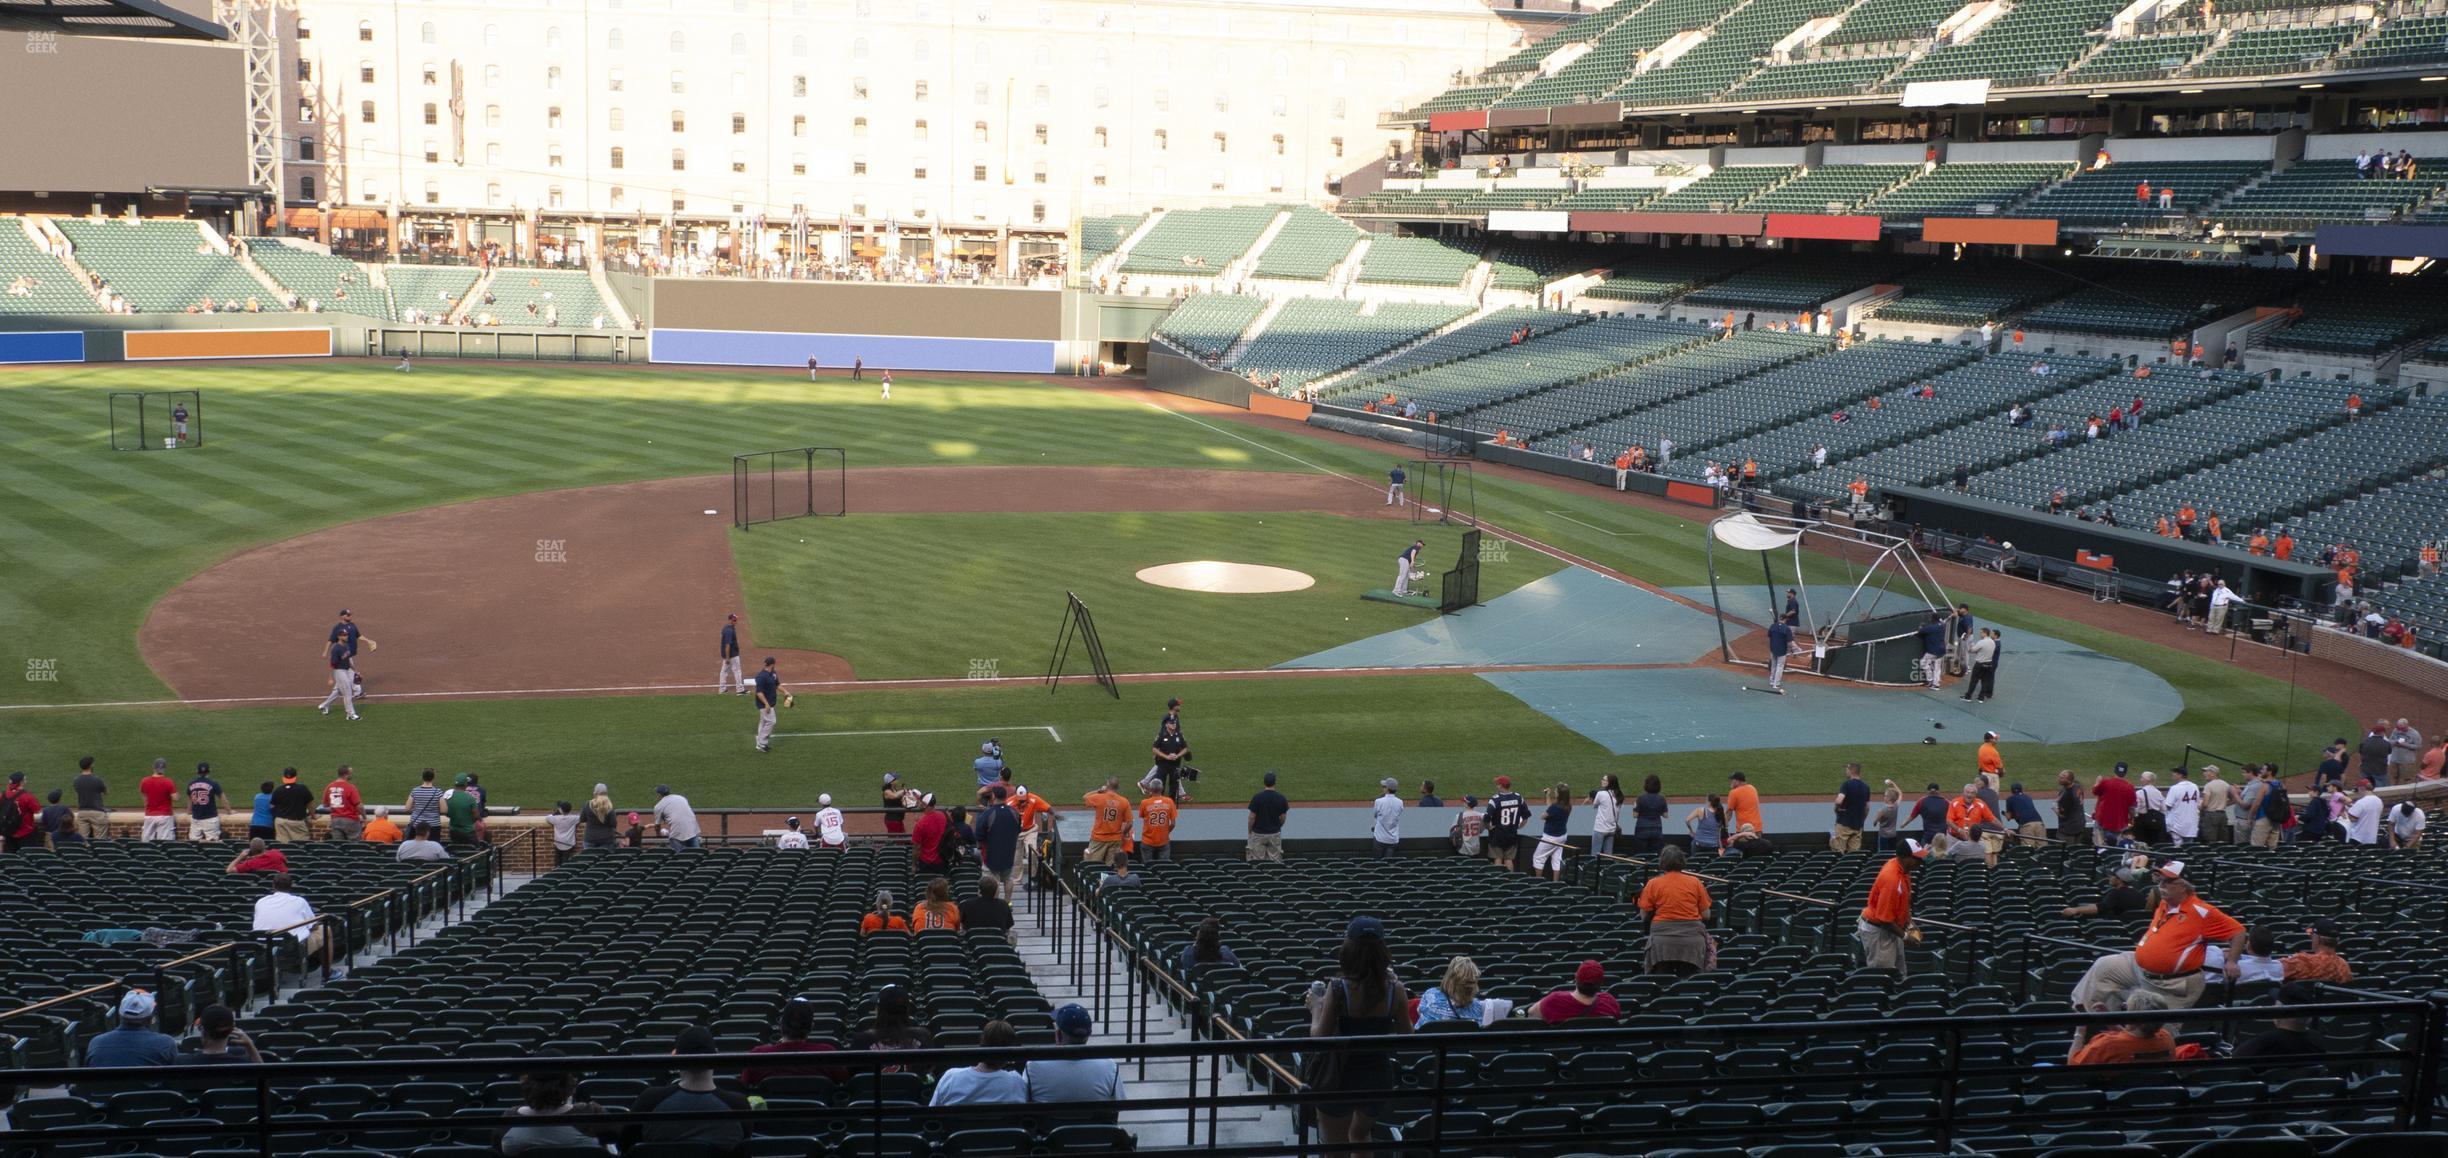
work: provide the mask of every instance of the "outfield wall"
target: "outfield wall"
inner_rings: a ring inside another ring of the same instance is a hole
[[[862,283],[660,278],[652,281],[648,361],[670,364],[803,367],[811,357],[827,367],[846,367],[859,360],[876,369],[1053,373],[1064,363],[1065,295],[1061,291],[961,286],[927,286]]]

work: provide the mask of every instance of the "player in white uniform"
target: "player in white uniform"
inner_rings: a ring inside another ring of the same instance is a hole
[[[816,815],[816,824],[819,840],[824,848],[835,850],[843,849],[846,845],[846,833],[844,829],[844,819],[841,810],[834,806],[830,794],[821,794],[819,800],[820,807]]]

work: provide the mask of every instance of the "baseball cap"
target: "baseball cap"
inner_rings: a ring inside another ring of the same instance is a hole
[[[2159,865],[2156,870],[2161,877],[2169,879],[2182,879],[2186,866],[2185,862],[2172,860]]]
[[[898,779],[897,774],[890,772],[885,772],[882,776],[882,782],[887,785],[895,783]]]
[[[1741,771],[1734,771],[1729,773],[1727,778],[1731,781],[1747,782],[1747,774]]]
[[[1175,698],[1169,698],[1167,705],[1168,709],[1177,709],[1182,706],[1183,701],[1176,696]]]
[[[206,774],[210,772],[210,766],[208,762],[199,762],[196,766],[196,772],[199,774]]]
[[[351,609],[343,608],[338,613],[339,615],[344,617],[352,615]]]
[[[654,790],[657,796],[669,795],[672,794],[672,789],[666,784],[657,784]]]
[[[608,784],[601,782],[597,782],[593,788],[593,793],[597,795],[608,795]]]
[[[819,799],[819,803],[820,807],[829,807],[832,803],[832,797],[828,794],[820,794]]]
[[[292,769],[285,769],[282,774],[282,780],[289,782],[295,782],[298,778],[298,773]],[[465,782],[465,777],[461,777],[461,782]]]
[[[454,786],[467,786],[470,782],[470,777],[466,773],[461,773],[456,776],[453,781]]]
[[[166,770],[167,764],[166,758],[157,758],[154,762],[154,770],[158,773]]]
[[[12,771],[8,777],[8,783],[15,784],[23,783],[26,778],[26,774],[22,771]]]
[[[922,794],[921,799],[922,803],[929,806],[933,805],[936,801],[936,797],[932,792]]]
[[[777,663],[776,657],[770,656],[766,656],[762,662],[766,665],[773,665]]]
[[[799,816],[794,815],[788,817],[785,824],[792,829],[798,829],[801,825],[801,820]]]
[[[2114,765],[2114,771],[2119,774],[2124,774],[2130,769],[2126,762],[2120,761]]]
[[[2277,992],[2278,1004],[2293,1006],[2318,1004],[2324,999],[2316,983],[2298,980],[2282,984]]]
[[[2010,793],[2018,793],[2024,791],[2024,785],[2019,781],[2011,784],[2009,789]]]
[[[2336,940],[2340,938],[2341,934],[2340,926],[2334,919],[2326,917],[2320,917],[2309,923],[2310,930],[2317,935],[2325,939]]]
[[[1497,788],[1502,789],[1511,789],[1512,783],[1510,776],[1500,775],[1495,778],[1494,783]]]
[[[1466,805],[1473,806],[1477,805],[1479,799],[1474,795],[1466,794],[1465,799]]]
[[[132,989],[120,1001],[118,1008],[121,1018],[131,1020],[144,1020],[154,1016],[156,1009],[156,1000],[149,991],[142,989]]]
[[[627,815],[627,821],[630,825],[635,826],[639,824],[641,820],[641,813],[635,810],[631,810]]]
[[[716,1053],[720,1050],[711,1032],[700,1026],[691,1025],[680,1030],[674,1037],[674,1053],[682,1055],[699,1055]]]
[[[1927,847],[1918,840],[1906,839],[1903,843],[1904,849],[1908,855],[1917,858],[1926,857]]]
[[[1399,787],[1398,782],[1394,779],[1389,777],[1381,780],[1381,788],[1388,790],[1394,790]]]
[[[1381,937],[1383,932],[1382,921],[1372,916],[1363,915],[1354,917],[1347,927],[1346,938]]]
[[[727,621],[736,621],[739,616],[735,613],[729,613],[726,617]]]
[[[1575,983],[1581,985],[1595,985],[1603,983],[1605,974],[1602,964],[1597,959],[1585,959],[1577,968],[1575,974]]]
[[[1016,797],[1029,795],[1029,791],[1025,785],[1015,785],[1013,789],[1013,796]]]
[[[981,753],[990,754],[994,751],[996,745],[991,741],[981,744]]]
[[[1055,1028],[1066,1037],[1087,1038],[1093,1033],[1094,1019],[1087,1009],[1076,1003],[1068,1003],[1058,1008],[1053,1016]]]

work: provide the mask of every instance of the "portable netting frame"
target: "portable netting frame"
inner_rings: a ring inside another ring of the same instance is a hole
[[[1953,602],[1909,540],[1856,527],[1794,516],[1739,512],[1709,522],[1706,545],[1713,607],[1717,612],[1722,658],[1731,664],[1766,669],[1767,659],[1737,655],[1727,624],[1729,614],[1718,571],[1718,547],[1723,544],[1731,554],[1757,554],[1769,604],[1760,622],[1771,624],[1782,611],[1782,587],[1796,591],[1800,620],[1795,626],[1795,649],[1812,657],[1806,670],[1826,678],[1882,686],[1912,686],[1922,682],[1915,666],[1922,652],[1918,630],[1932,612],[1948,613]],[[1803,553],[1807,546],[1820,549],[1843,565],[1848,577],[1846,598],[1832,610],[1813,605],[1811,584],[1804,582]],[[1790,581],[1779,582],[1774,565],[1782,557],[1789,565]]]
[[[810,516],[841,516],[846,514],[846,451],[831,447],[806,447],[735,455],[733,461],[733,519],[735,527],[745,530],[759,523]]]
[[[204,426],[200,392],[192,390],[151,392],[111,392],[108,401],[111,447],[116,451],[178,449],[200,447],[204,441]],[[189,411],[188,430],[183,438],[176,428],[175,412],[182,405]]]
[[[1474,461],[1466,457],[1450,457],[1432,452],[1429,457],[1411,463],[1412,475],[1409,501],[1413,522],[1476,527]]]

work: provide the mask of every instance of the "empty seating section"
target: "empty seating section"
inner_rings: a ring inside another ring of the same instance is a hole
[[[1354,394],[1369,394],[1367,387],[1414,370],[1455,362],[1510,345],[1512,336],[1526,329],[1532,337],[1581,324],[1589,320],[1587,315],[1569,312],[1506,306],[1495,310],[1367,368],[1366,376],[1355,379]]]
[[[2416,180],[2358,178],[2352,159],[2303,161],[2246,190],[2205,215],[2239,229],[2297,228],[2323,222],[2355,223],[2398,215],[2440,192],[2448,181],[2429,165],[2418,166]]]
[[[395,318],[413,308],[438,318],[447,315],[475,284],[480,271],[468,266],[431,266],[394,265],[385,267],[384,276]]]
[[[1551,207],[1566,210],[1601,211],[1629,211],[1641,209],[1664,194],[1661,186],[1633,186],[1622,187],[1585,188],[1561,198]]]
[[[1473,206],[1480,211],[1514,209],[1537,209],[1549,207],[1567,195],[1570,189],[1564,185],[1523,185],[1500,181],[1495,187],[1473,199]]]
[[[2227,529],[2236,532],[2330,503],[2448,461],[2448,403],[2436,395],[2372,414],[2238,459],[2220,461],[2187,475],[2125,493],[2114,500],[2121,516],[2130,522],[2171,512],[2190,502],[2197,510],[2219,512]],[[2379,388],[2369,388],[2364,396],[2370,402]]]
[[[2399,16],[2384,23],[2360,43],[2333,62],[2333,67],[2343,69],[2432,64],[2448,55],[2442,45],[2448,45],[2448,14]]]
[[[1157,325],[1157,332],[1166,339],[1203,358],[1218,359],[1234,344],[1264,309],[1266,302],[1260,297],[1223,294],[1192,294],[1187,297]]]
[[[2076,421],[2088,415],[2041,415],[2032,427],[2043,432],[2052,421],[2066,424],[2071,436],[2066,449],[1982,473],[1970,480],[1973,495],[2043,510],[2054,490],[2065,489],[2068,512],[2121,491],[2234,457],[2344,420],[2344,400],[2353,388],[2343,383],[2296,380],[2256,386],[2185,413],[2158,414],[2145,407],[2146,421],[2137,429],[2096,440],[2085,440]],[[2129,510],[2124,504],[2111,504],[2121,522],[2140,529],[2166,511]],[[2159,366],[2148,380],[2232,373]],[[2109,379],[2110,383],[2137,383],[2129,376]]]
[[[1703,455],[1678,452],[1665,472],[1680,478],[1698,479],[1705,458],[1723,462],[1757,461],[1763,481],[1807,471],[1814,443],[1828,448],[1832,474],[1840,460],[2003,412],[2013,403],[2049,394],[2108,374],[2114,363],[2097,359],[2036,357],[1999,353],[1877,395],[1880,405],[1875,411],[1865,404],[1845,406],[1846,422],[1834,421],[1835,407],[1806,419],[1717,447]],[[1909,396],[1924,380],[1936,390],[1934,399]],[[2032,373],[2033,365],[2045,362],[2052,372],[2045,376]],[[1838,490],[1853,477],[1845,474],[1836,486]]]
[[[2003,319],[2078,284],[2044,266],[2024,263],[1998,263],[1975,266],[1953,263],[1917,272],[1901,279],[1902,297],[1876,304],[1870,315],[1882,321],[1968,326]]]
[[[304,302],[317,302],[324,311],[350,313],[388,320],[393,317],[387,297],[370,285],[366,275],[354,262],[324,252],[290,245],[271,238],[258,238],[249,246],[248,255],[254,263]]]
[[[1766,213],[1850,213],[1860,208],[1862,204],[1919,171],[1919,166],[1900,164],[1869,164],[1865,165],[1824,165],[1808,170],[1792,180],[1752,198],[1741,206],[1744,211]]]
[[[1362,257],[1358,279],[1361,283],[1459,287],[1481,260],[1477,250],[1459,246],[1438,239],[1379,235],[1371,239]]]
[[[1939,47],[1898,74],[1890,84],[1896,88],[1913,82],[1989,78],[1997,87],[2022,87],[2045,84],[2066,68],[2089,46],[2091,32],[2106,26],[2110,18],[2127,5],[2121,0],[2026,0],[1977,30],[1967,42]]]
[[[1645,251],[1610,268],[1603,282],[1583,291],[1583,296],[1605,300],[1656,303],[1683,295],[1700,286],[1714,282],[1758,262],[1759,251],[1709,247],[1682,247],[1674,249]]]
[[[77,263],[104,280],[138,312],[182,312],[209,299],[224,309],[253,299],[267,308],[280,308],[270,291],[230,257],[208,247],[197,225],[191,221],[60,218],[53,222],[71,242]]]
[[[2256,160],[2230,161],[2118,162],[2101,169],[2084,171],[2040,193],[2012,214],[2019,217],[2054,218],[2070,224],[2159,224],[2197,212],[2223,194],[2269,170],[2269,162]],[[2170,208],[2160,209],[2156,192],[2163,187],[2171,191]],[[2148,198],[2137,196],[2138,187],[2147,183],[2152,191]]]
[[[1788,254],[1761,266],[1740,272],[1692,292],[1686,299],[1687,303],[1736,310],[1796,311],[1816,307],[1829,300],[1879,282],[1909,265],[1910,259],[1874,254],[1851,254],[1839,256],[1808,256]]]
[[[1602,266],[1619,254],[1617,250],[1582,244],[1526,242],[1506,242],[1498,245],[1488,258],[1491,266],[1490,288],[1529,291],[1537,291],[1555,279]]]
[[[2023,324],[2033,329],[2061,330],[2132,337],[2169,337],[2202,322],[2266,301],[2285,290],[2291,276],[2247,269],[2130,268],[2138,263],[2119,263],[2112,278],[2084,276],[2092,284],[2027,315]]]
[[[23,230],[17,218],[0,218],[0,314],[88,314],[102,312],[98,303],[66,266],[34,244]]]
[[[494,300],[478,308],[501,319],[505,324],[579,329],[588,328],[607,312],[590,275],[582,270],[496,269],[486,291]]]
[[[1509,83],[1458,85],[1410,110],[1415,114],[1423,115],[1440,112],[1470,110],[1483,108],[1510,90]]]
[[[1717,212],[1730,210],[1795,175],[1796,166],[1773,166],[1731,166],[1720,168],[1642,206],[1644,211],[1667,212]]]
[[[1142,215],[1084,216],[1080,222],[1080,238],[1081,252],[1078,262],[1084,267],[1115,251],[1143,219]]]
[[[1943,164],[1870,201],[1863,209],[1891,220],[1911,220],[1926,216],[1974,216],[2005,211],[2010,205],[2043,186],[2069,175],[2071,163],[2038,163],[1977,163]]]
[[[2300,544],[2350,543],[2361,555],[2363,574],[2374,579],[2417,570],[2421,548],[2448,543],[2448,478],[2417,478],[2377,490],[2288,520],[2284,526]]]
[[[1344,260],[1361,236],[1360,231],[1335,216],[1307,206],[1293,207],[1288,220],[1258,256],[1253,272],[1256,277],[1312,281],[1324,281],[1336,265]]]
[[[185,1027],[206,1004],[242,1005],[269,994],[273,966],[295,969],[304,963],[288,945],[275,963],[249,935],[256,901],[268,891],[264,876],[226,873],[229,845],[121,840],[72,847],[57,853],[0,857],[0,981],[20,1006],[125,979],[155,990],[164,1026]],[[409,882],[435,865],[398,861],[382,845],[311,843],[286,848],[297,890],[320,914],[340,915],[351,902],[390,889],[399,889],[396,907],[372,907],[348,929],[348,948],[360,949],[410,920],[444,909],[455,887],[444,882],[478,870],[453,868],[445,877],[411,889]],[[107,994],[58,1005],[42,1014],[10,1019],[8,1033],[31,1042],[30,1061],[38,1065],[75,1065],[89,1036],[117,1025],[112,996]],[[241,947],[166,971],[156,982],[156,965],[235,940]],[[154,931],[145,939],[86,940],[96,930]]]
[[[2381,353],[2448,329],[2448,283],[2434,276],[2392,277],[2382,281],[2350,281],[2312,290],[2294,304],[2304,312],[2300,319],[2267,334],[2262,343],[2278,348],[2358,355]]]
[[[1595,102],[1630,75],[1642,56],[1682,32],[1704,27],[1731,6],[1728,0],[1649,0],[1638,5],[1617,4],[1632,11],[1595,41],[1590,51],[1552,76],[1537,78],[1494,105],[1498,108],[1532,107]]]
[[[1238,206],[1232,207],[1167,211],[1122,259],[1121,271],[1127,273],[1207,275],[1220,273],[1227,265],[1247,253],[1279,212],[1275,206]]]
[[[2416,630],[2419,639],[2432,642],[2448,635],[2448,572],[2426,576],[2414,576],[2385,585],[2369,597],[2375,608],[2386,617],[2401,619]]]
[[[1731,99],[1748,100],[1793,99],[1847,94],[1866,91],[1907,59],[1900,56],[1843,56],[1799,61],[1765,68],[1748,78],[1726,95]]]
[[[1764,369],[1827,349],[1830,340],[1799,333],[1755,331],[1678,349],[1614,373],[1473,410],[1449,421],[1489,433],[1503,429],[1524,437],[1539,438],[1690,395]]]
[[[1835,406],[1940,372],[1974,357],[1969,350],[1928,343],[1873,341],[1803,359],[1574,432],[1608,451],[1639,444],[1654,453],[1661,437],[1673,440],[1680,453],[1697,452],[1739,437],[1827,412]]]
[[[1957,0],[1865,0],[1845,16],[1841,25],[1821,43],[1830,46],[1924,39],[1934,34],[1939,23],[1964,6]]]
[[[2126,38],[2111,41],[2068,73],[2065,79],[2070,83],[2107,83],[2158,79],[2174,74],[2200,54],[2213,37],[2207,33]]]
[[[1459,306],[1383,302],[1368,314],[1363,303],[1297,297],[1287,302],[1232,363],[1233,369],[1271,380],[1279,375],[1287,390],[1354,364],[1452,322],[1464,312]]]
[[[1353,404],[1390,393],[1445,416],[1559,384],[1590,379],[1703,339],[1706,331],[1691,324],[1642,319],[1602,318],[1539,336],[1516,346],[1506,341],[1479,355],[1392,376],[1374,373],[1367,379],[1337,388],[1332,393]]]
[[[2236,32],[2193,67],[2189,75],[2200,77],[2255,75],[2280,75],[2315,71],[2361,29],[2354,24],[2330,24],[2248,29]]]
[[[1856,476],[1879,486],[1925,486],[1940,483],[1958,469],[1981,471],[2052,450],[2044,429],[2047,420],[2061,420],[2070,431],[2091,415],[2104,417],[2139,394],[2146,399],[2146,413],[2174,414],[2249,385],[2247,376],[2186,372],[2138,378],[2119,376],[2087,380],[2057,392],[2025,398],[2042,420],[2017,428],[2002,413],[1853,458],[1788,480],[1784,488],[1826,499],[1838,498]],[[1908,396],[1903,408],[1928,404]]]
[[[1645,106],[1697,103],[1723,93],[1755,69],[1759,57],[1801,25],[1845,9],[1850,0],[1750,0],[1714,26],[1707,38],[1668,64],[1628,79],[1606,99]]]
[[[1442,217],[1474,217],[1482,215],[1492,208],[1540,208],[1567,195],[1561,186],[1493,193],[1472,185],[1440,185],[1420,190],[1384,190],[1345,200],[1339,207],[1347,215]]]

